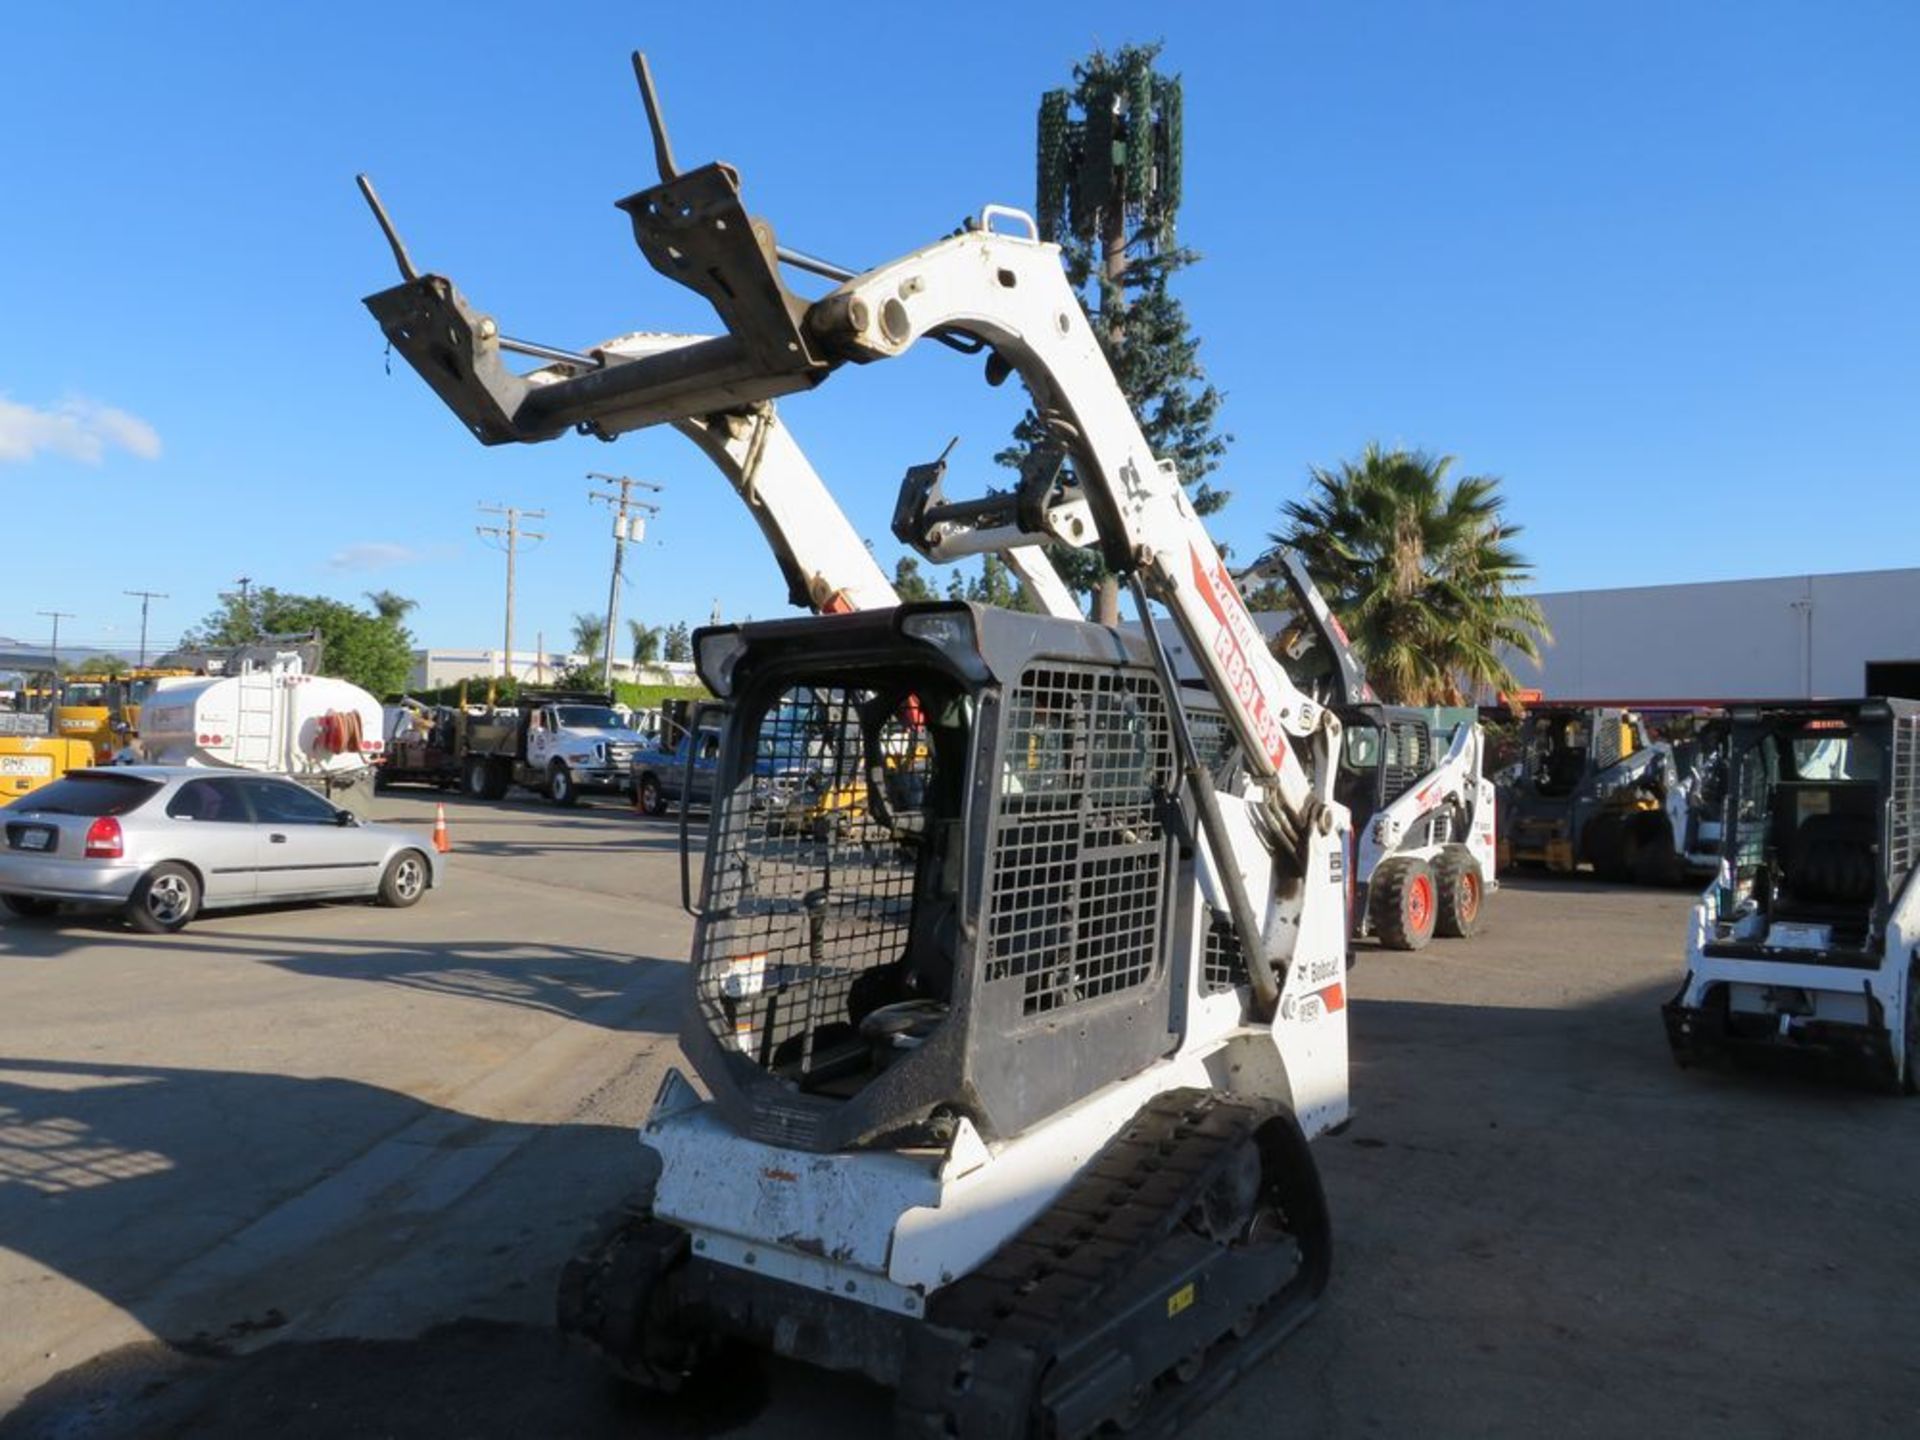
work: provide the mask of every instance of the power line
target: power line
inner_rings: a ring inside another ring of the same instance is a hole
[[[503,515],[506,520],[505,526],[476,526],[476,533],[506,553],[506,596],[504,646],[504,673],[510,679],[513,673],[513,650],[512,646],[516,555],[521,542],[525,540],[540,541],[546,538],[544,533],[524,530],[519,525],[523,519],[545,519],[545,510],[523,509],[517,507],[478,505],[478,509],[485,514]]]
[[[171,596],[161,592],[150,592],[142,590],[129,590],[122,593],[132,597],[142,598],[141,617],[141,633],[138,666],[145,667],[147,659],[147,640],[149,603],[154,599],[167,599]]]
[[[605,626],[603,665],[603,683],[611,690],[619,591],[622,580],[624,548],[629,541],[637,543],[643,538],[646,519],[658,514],[659,506],[650,503],[630,500],[632,488],[638,486],[655,493],[661,493],[664,487],[658,483],[596,472],[587,472],[587,478],[618,486],[618,493],[608,490],[589,490],[589,502],[603,502],[616,509],[614,528],[615,546]],[[630,509],[645,513],[629,518]]]

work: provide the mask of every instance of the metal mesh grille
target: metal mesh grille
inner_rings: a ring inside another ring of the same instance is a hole
[[[1382,805],[1391,804],[1429,772],[1433,766],[1431,733],[1423,723],[1396,721],[1387,726],[1385,731],[1384,786]]]
[[[699,1002],[712,1033],[765,1067],[799,1079],[819,1078],[865,1059],[849,1004],[860,975],[900,961],[907,943],[915,874],[915,840],[923,830],[932,752],[918,703],[906,699],[887,714],[873,691],[836,686],[792,686],[759,719],[752,770],[718,798],[708,918],[699,955]],[[883,814],[870,804],[862,729],[862,714],[877,733]]]
[[[1227,789],[1239,757],[1237,741],[1231,726],[1222,712],[1188,707],[1187,718],[1199,760],[1212,777],[1216,788]]]
[[[1160,821],[1160,798],[1171,790],[1171,737],[1158,680],[1142,673],[1064,664],[1029,667],[1010,697],[998,823],[993,842],[985,983],[1022,986],[1024,1014],[1037,1014],[1108,995],[1147,982],[1157,966],[1168,844]]]
[[[1890,780],[1888,854],[1890,893],[1896,893],[1920,857],[1920,714],[1897,715],[1894,720]]]
[[[1612,766],[1624,758],[1626,741],[1623,717],[1617,712],[1601,711],[1595,718],[1591,743],[1593,770],[1602,770]]]
[[[1209,922],[1203,939],[1202,992],[1208,994],[1221,993],[1249,983],[1245,957],[1230,918],[1210,909],[1205,911]]]

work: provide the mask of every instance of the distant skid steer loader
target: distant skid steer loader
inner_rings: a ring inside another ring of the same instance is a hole
[[[1920,702],[1868,699],[1734,706],[1727,752],[1728,790],[1719,877],[1692,908],[1683,985],[1663,1009],[1668,1040],[1680,1065],[1761,1050],[1816,1053],[1890,1089],[1920,1092]]]
[[[1282,547],[1267,554],[1242,577],[1242,583],[1277,585],[1285,608],[1262,615],[1263,628],[1273,631],[1272,648],[1295,682],[1337,710],[1346,729],[1335,793],[1352,814],[1353,832],[1351,931],[1357,937],[1374,936],[1389,949],[1418,950],[1434,937],[1468,937],[1481,927],[1485,897],[1495,885],[1496,792],[1484,775],[1485,739],[1475,710],[1392,706],[1379,701],[1345,633],[1297,555]]]
[[[1689,874],[1709,874],[1717,863],[1718,823],[1712,804],[1718,755],[1714,737],[1690,744],[1684,770],[1671,744],[1652,738],[1643,715],[1622,707],[1530,706],[1523,723],[1519,757],[1497,775],[1500,867],[1532,863],[1557,873],[1570,873],[1588,864],[1601,879],[1656,884],[1677,884]]]
[[[1495,803],[1493,785],[1482,776],[1483,735],[1473,713],[1375,705],[1343,707],[1347,739],[1339,793],[1353,814],[1356,840],[1354,934],[1376,936],[1387,948],[1410,950],[1422,948],[1432,936],[1468,937],[1480,928],[1486,891],[1494,885]]]

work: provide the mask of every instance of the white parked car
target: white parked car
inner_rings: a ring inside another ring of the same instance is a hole
[[[204,909],[299,900],[365,897],[396,908],[410,906],[442,879],[442,859],[418,831],[366,823],[295,782],[271,776],[190,767],[119,766],[78,770],[0,809],[0,904],[18,917],[50,916],[62,902],[120,909],[134,927],[154,933],[179,930]]]

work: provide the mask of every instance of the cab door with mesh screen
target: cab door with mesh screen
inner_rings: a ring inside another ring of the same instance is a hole
[[[1030,668],[1010,696],[997,820],[991,843],[991,904],[987,921],[986,985],[1019,990],[1019,1014],[1030,1016],[1082,1005],[1147,983],[1161,963],[1169,842],[1161,823],[1161,799],[1172,791],[1171,739],[1164,701],[1153,676],[1060,663]]]
[[[870,1012],[909,993],[917,890],[937,904],[945,868],[935,853],[948,831],[933,821],[936,743],[927,714],[961,704],[927,686],[884,678],[871,684],[791,683],[740,713],[742,754],[715,797],[705,916],[696,947],[701,1007],[708,1029],[722,1045],[807,1091],[850,1094],[873,1072],[876,1056],[859,1023]],[[957,784],[942,790],[948,811],[957,806]],[[921,955],[929,985],[941,962]],[[916,883],[931,866],[928,886]]]

